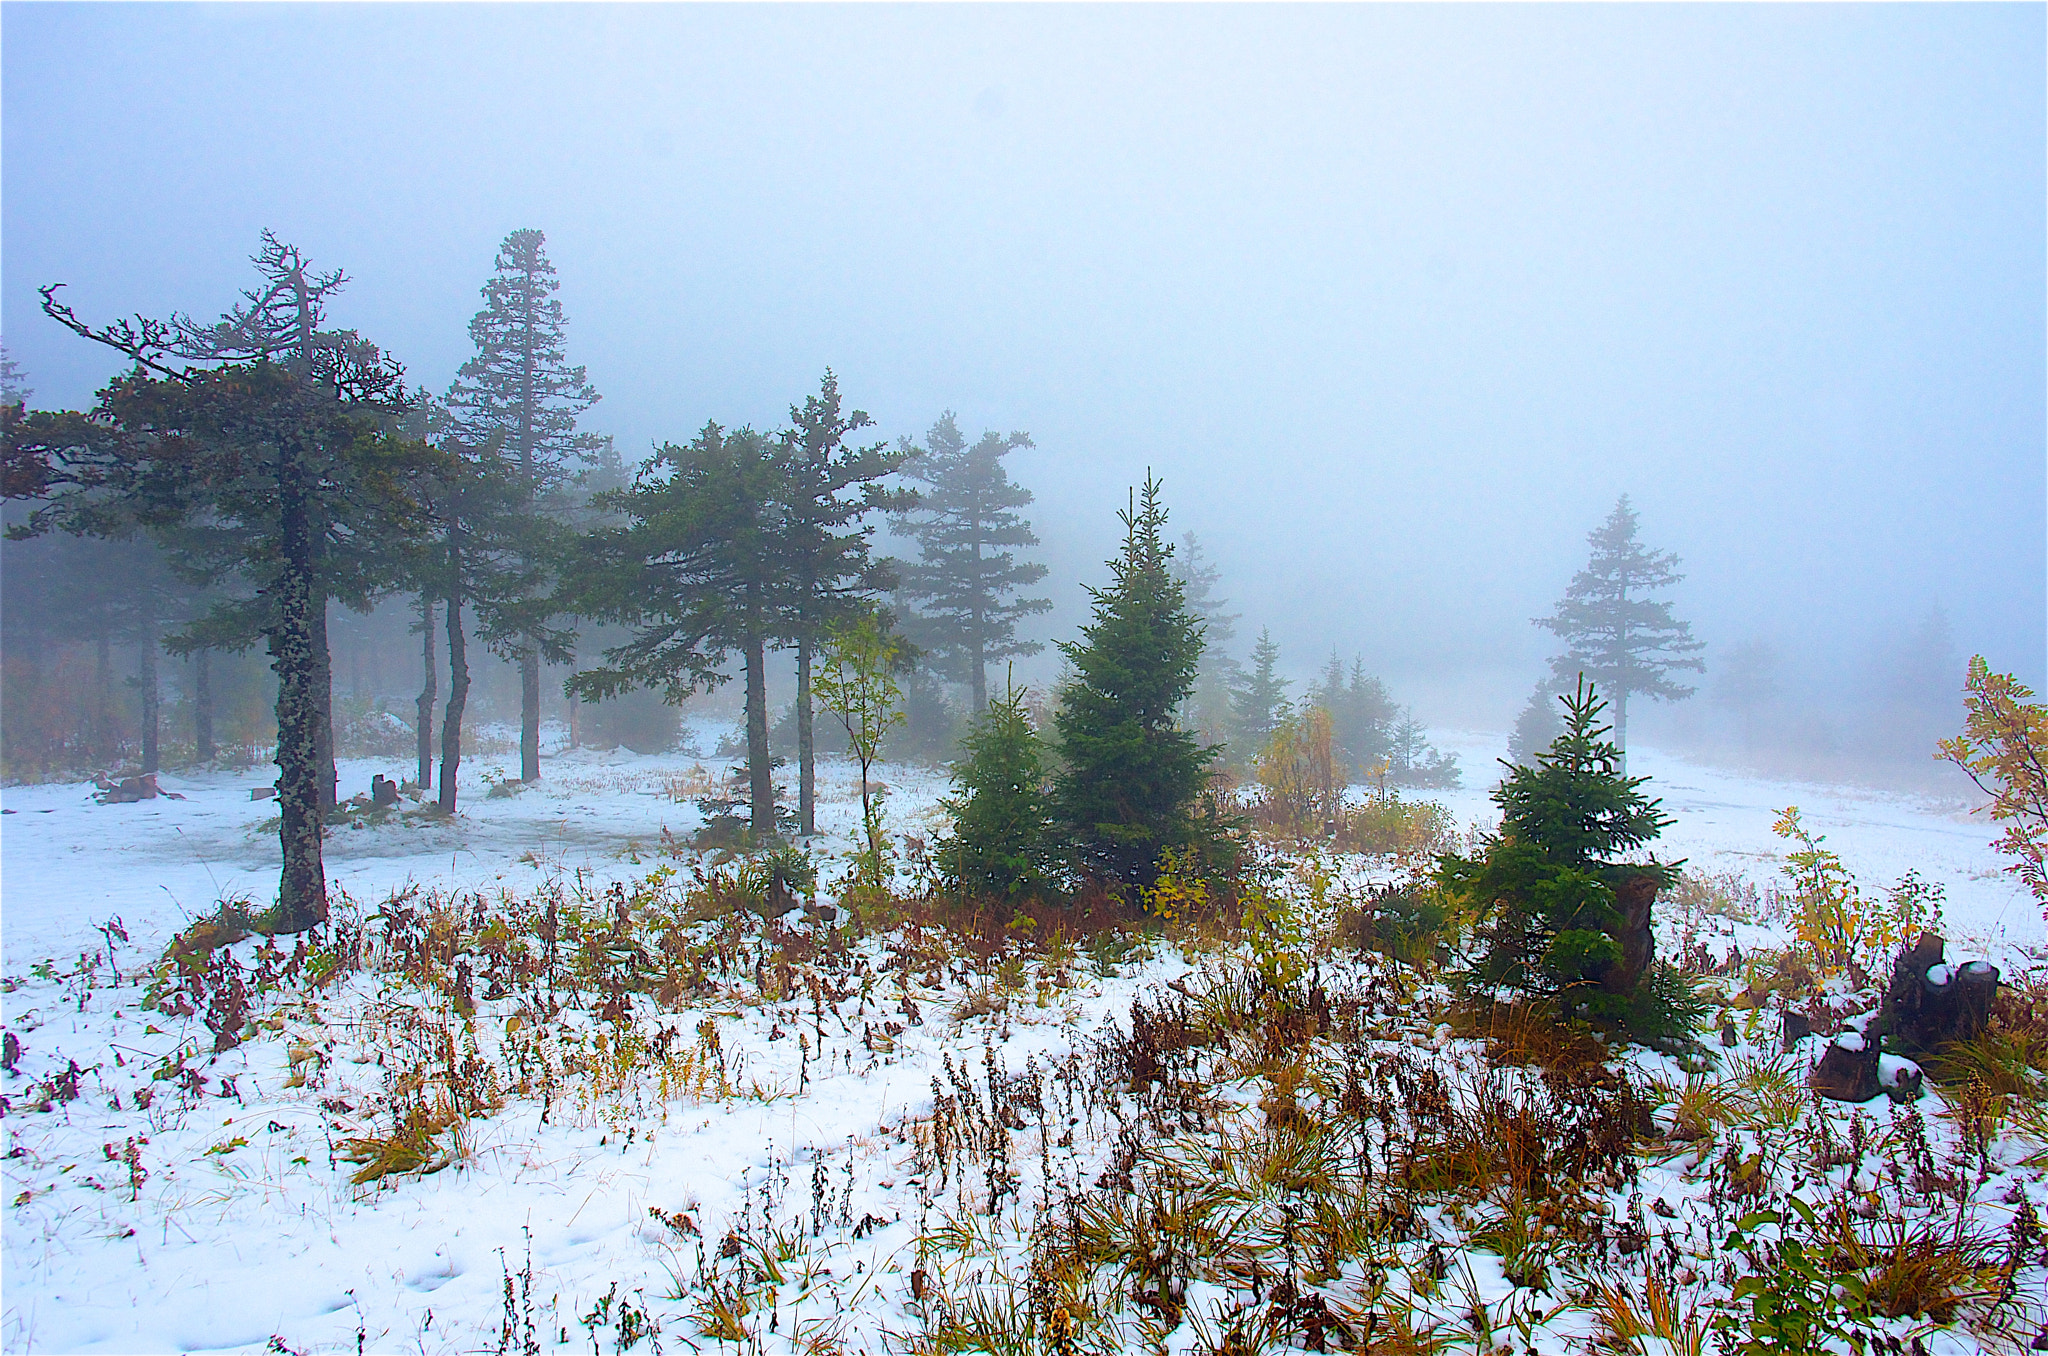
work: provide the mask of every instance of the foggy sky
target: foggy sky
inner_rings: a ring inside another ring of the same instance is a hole
[[[333,316],[383,344],[438,393],[470,350],[466,327],[500,238],[522,226],[546,231],[578,360],[605,397],[584,426],[614,435],[629,463],[710,420],[776,427],[828,366],[888,435],[918,434],[948,407],[966,432],[1029,430],[1011,471],[1034,491],[1057,610],[1034,634],[1069,637],[1118,537],[1114,513],[1148,465],[1164,478],[1174,528],[1203,536],[1250,631],[1268,622],[1297,673],[1358,650],[1428,717],[1509,720],[1554,642],[1531,626],[1585,558],[1584,534],[1628,491],[1648,540],[1685,558],[1677,609],[1716,652],[1758,636],[1820,669],[1942,605],[1961,645],[2043,687],[2048,553],[2044,11],[2041,6],[771,7],[4,6],[3,333],[44,408],[85,405],[114,364],[37,313],[36,286],[61,280],[80,315],[218,313],[248,279],[263,227],[352,276]]]

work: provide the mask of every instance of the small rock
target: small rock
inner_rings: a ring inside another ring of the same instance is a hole
[[[1803,1013],[1788,1011],[1783,1014],[1782,1050],[1789,1054],[1795,1050],[1799,1041],[1812,1034],[1812,1024],[1810,1018]]]

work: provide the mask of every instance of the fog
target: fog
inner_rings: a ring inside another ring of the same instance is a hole
[[[415,384],[446,390],[499,240],[516,227],[544,229],[579,361],[604,397],[583,426],[614,435],[628,462],[713,420],[776,427],[829,366],[886,435],[919,435],[946,408],[967,432],[1029,430],[1010,473],[1032,490],[1055,609],[1032,634],[1070,637],[1119,537],[1115,514],[1148,467],[1162,477],[1175,528],[1200,534],[1247,639],[1269,625],[1294,676],[1356,652],[1428,720],[1505,729],[1556,643],[1533,626],[1586,558],[1585,536],[1627,492],[1647,541],[1684,559],[1674,608],[1707,643],[1702,712],[1724,655],[1765,645],[1812,704],[1877,691],[1902,652],[1980,653],[2040,688],[2048,672],[2045,21],[2041,6],[1247,7],[8,6],[4,21],[4,338],[43,408],[84,407],[115,364],[38,313],[37,286],[62,281],[81,316],[219,312],[250,279],[248,259],[265,227],[353,279],[333,315],[397,353]],[[1050,651],[1019,671],[1041,682],[1057,670]]]

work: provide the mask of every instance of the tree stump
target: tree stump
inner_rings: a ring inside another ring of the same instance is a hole
[[[1898,1052],[1912,1057],[1932,1053],[1948,1042],[1974,1040],[1987,1026],[1999,976],[1998,968],[1981,959],[1952,967],[1944,961],[1945,942],[1938,935],[1926,933],[1896,959],[1880,1012],[1878,1028],[1889,1035]]]
[[[1808,1084],[1816,1093],[1834,1100],[1849,1102],[1865,1102],[1882,1092],[1878,1068],[1879,1051],[1876,1043],[1851,1030],[1835,1037],[1809,1075]]]
[[[1646,872],[1623,877],[1613,885],[1616,905],[1623,919],[1612,934],[1622,949],[1621,958],[1607,970],[1601,981],[1603,989],[1611,993],[1631,993],[1641,981],[1654,956],[1654,941],[1651,924],[1652,906],[1661,885],[1660,877]]]

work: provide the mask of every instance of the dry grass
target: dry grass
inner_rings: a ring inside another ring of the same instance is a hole
[[[1604,1066],[1611,1057],[1610,1048],[1584,1024],[1560,1022],[1552,1008],[1538,1002],[1494,1002],[1453,1004],[1448,1014],[1453,1034],[1485,1041],[1488,1059],[1498,1065],[1535,1066],[1561,1073],[1573,1073]]]

